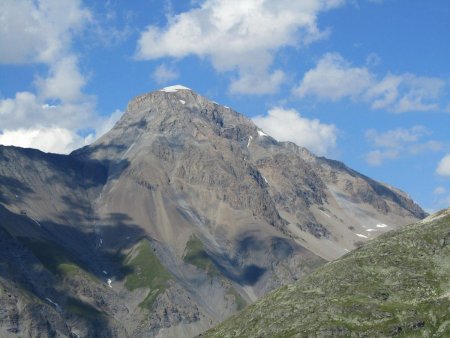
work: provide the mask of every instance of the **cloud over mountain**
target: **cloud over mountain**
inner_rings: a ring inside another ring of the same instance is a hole
[[[258,126],[275,138],[280,141],[290,141],[308,149],[319,155],[329,154],[335,148],[338,134],[338,130],[334,125],[321,123],[318,119],[310,119],[303,117],[294,109],[285,109],[277,107],[268,111],[267,115],[261,115],[257,116],[252,119]]]
[[[137,59],[152,60],[166,57],[183,58],[192,55],[210,60],[217,72],[236,71],[238,75],[233,81],[230,88],[232,92],[252,94],[276,93],[284,78],[284,71],[272,68],[275,56],[280,49],[287,46],[297,47],[325,37],[328,31],[319,29],[317,18],[319,13],[342,5],[344,0],[332,0],[282,1],[255,0],[243,1],[207,0],[197,7],[185,12],[169,16],[166,27],[150,25],[141,33],[137,48]]]
[[[39,64],[44,66],[46,74],[36,73],[32,85],[33,90],[17,91],[14,97],[0,98],[0,115],[2,122],[0,129],[0,144],[34,147],[47,151],[66,153],[94,139],[110,118],[100,117],[96,111],[96,97],[85,93],[88,76],[80,70],[78,54],[73,51],[73,41],[79,35],[93,22],[93,13],[79,0],[66,0],[62,1],[48,0],[35,1],[27,0],[12,1],[7,0],[0,3],[0,45],[9,47],[0,49],[0,64]],[[86,136],[80,135],[79,131],[89,129],[93,132]]]

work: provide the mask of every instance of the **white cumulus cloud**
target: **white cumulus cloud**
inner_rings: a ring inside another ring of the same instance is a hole
[[[439,175],[446,176],[450,176],[450,154],[449,154],[444,157],[443,157],[439,163],[436,171]]]
[[[365,99],[370,102],[373,109],[386,109],[398,113],[413,111],[427,111],[439,109],[439,105],[434,101],[438,99],[445,84],[443,80],[437,78],[417,76],[413,74],[406,73],[398,75],[388,74],[382,79],[373,84],[366,93]]]
[[[70,55],[59,60],[50,66],[50,74],[45,78],[36,78],[36,84],[41,96],[47,99],[56,99],[65,102],[76,102],[84,99],[82,92],[82,89],[87,82],[84,76],[79,72],[76,56]]]
[[[0,2],[0,54],[0,63],[37,63],[47,67],[47,74],[35,76],[33,91],[17,91],[13,97],[0,98],[0,144],[37,148],[47,152],[66,153],[93,140],[105,131],[105,126],[111,126],[111,120],[117,119],[117,113],[108,118],[100,116],[96,111],[96,98],[83,92],[88,78],[79,70],[79,60],[72,49],[72,41],[75,35],[84,30],[92,20],[92,13],[84,7],[81,0],[5,0]],[[79,130],[93,129],[93,133],[85,137],[80,136]]]
[[[401,154],[404,155],[417,155],[426,152],[436,152],[441,150],[443,146],[441,142],[430,140],[422,140],[426,137],[431,135],[431,132],[423,126],[418,125],[410,128],[398,128],[382,132],[373,129],[367,130],[365,134],[366,140],[370,143],[372,147],[377,148],[367,153],[365,157],[367,163],[374,166],[382,165],[384,161],[399,158]]]
[[[22,128],[14,130],[5,130],[0,133],[0,144],[8,146],[11,145],[28,148],[34,148],[39,149],[45,152],[62,153],[67,153],[86,144],[86,139],[67,129],[56,127],[44,127],[42,128],[22,129]]]
[[[81,0],[1,0],[0,5],[0,47],[0,63],[52,62],[66,52],[66,48],[70,44],[71,36],[82,29],[92,18],[90,11],[83,7]]]
[[[319,60],[316,67],[306,72],[298,86],[292,90],[298,97],[313,96],[322,99],[335,101],[349,97],[355,100],[366,102],[374,109],[385,109],[397,113],[413,111],[427,111],[440,109],[437,101],[446,83],[441,79],[433,77],[427,77],[406,73],[396,75],[389,73],[381,77],[371,71],[366,67],[355,67],[338,53],[327,53]]]
[[[317,67],[306,72],[300,85],[293,92],[302,97],[309,95],[314,95],[320,98],[329,99],[335,101],[349,96],[356,97],[360,95],[370,87],[373,81],[373,77],[367,68],[363,67],[352,67],[350,63],[337,53],[328,53],[318,62]]]
[[[304,45],[326,36],[327,31],[320,30],[317,23],[317,17],[319,13],[342,5],[346,0],[305,0],[299,1],[281,0],[277,1],[263,0],[206,0],[201,5],[186,12],[169,16],[167,26],[163,28],[151,25],[141,32],[137,47],[137,58],[147,60],[169,57],[177,59],[193,55],[210,60],[217,71],[237,71],[239,76],[231,85],[231,91],[249,94],[271,93],[277,91],[285,75],[278,69],[271,69],[277,51],[283,47]]]
[[[18,92],[14,97],[0,100],[0,117],[2,121],[0,129],[6,129],[10,130],[20,128],[30,128],[37,125],[46,126],[56,125],[65,128],[73,130],[86,128],[86,122],[91,123],[94,127],[101,118],[95,113],[95,102],[92,98],[86,97],[83,101],[74,103],[68,102],[61,102],[54,104],[48,104],[46,98],[29,92]]]
[[[264,116],[257,116],[252,119],[255,124],[271,136],[280,141],[290,141],[308,149],[318,155],[324,155],[328,154],[335,148],[338,134],[338,130],[333,124],[323,124],[317,119],[308,119],[301,116],[300,113],[293,109],[273,108]]]

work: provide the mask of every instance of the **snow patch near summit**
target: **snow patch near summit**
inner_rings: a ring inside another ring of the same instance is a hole
[[[176,85],[172,86],[166,87],[160,90],[161,91],[168,93],[178,92],[176,91],[181,90],[191,90],[190,88],[180,85]]]

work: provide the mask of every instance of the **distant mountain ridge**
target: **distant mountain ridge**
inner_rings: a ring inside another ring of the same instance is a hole
[[[0,294],[0,335],[42,336],[125,337],[149,336],[153,337],[194,336],[220,322],[273,289],[302,278],[325,262],[339,257],[379,234],[425,217],[426,213],[404,193],[366,177],[338,162],[315,156],[306,149],[289,142],[278,142],[258,128],[251,120],[227,107],[215,103],[185,87],[174,86],[133,98],[115,127],[92,144],[65,156],[12,147],[0,147],[0,255],[0,283],[3,290]]]

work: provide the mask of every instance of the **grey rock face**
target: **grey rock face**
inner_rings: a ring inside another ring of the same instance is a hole
[[[229,108],[213,103],[189,89],[151,92],[134,98],[114,128],[94,143],[67,156],[48,154],[28,149],[0,147],[0,236],[1,241],[0,280],[0,335],[88,337],[153,337],[194,336],[220,322],[274,288],[299,279],[327,261],[339,257],[359,244],[381,233],[424,217],[425,213],[402,192],[357,173],[338,162],[316,157],[308,151],[291,143],[278,142],[258,129],[250,120]]]

